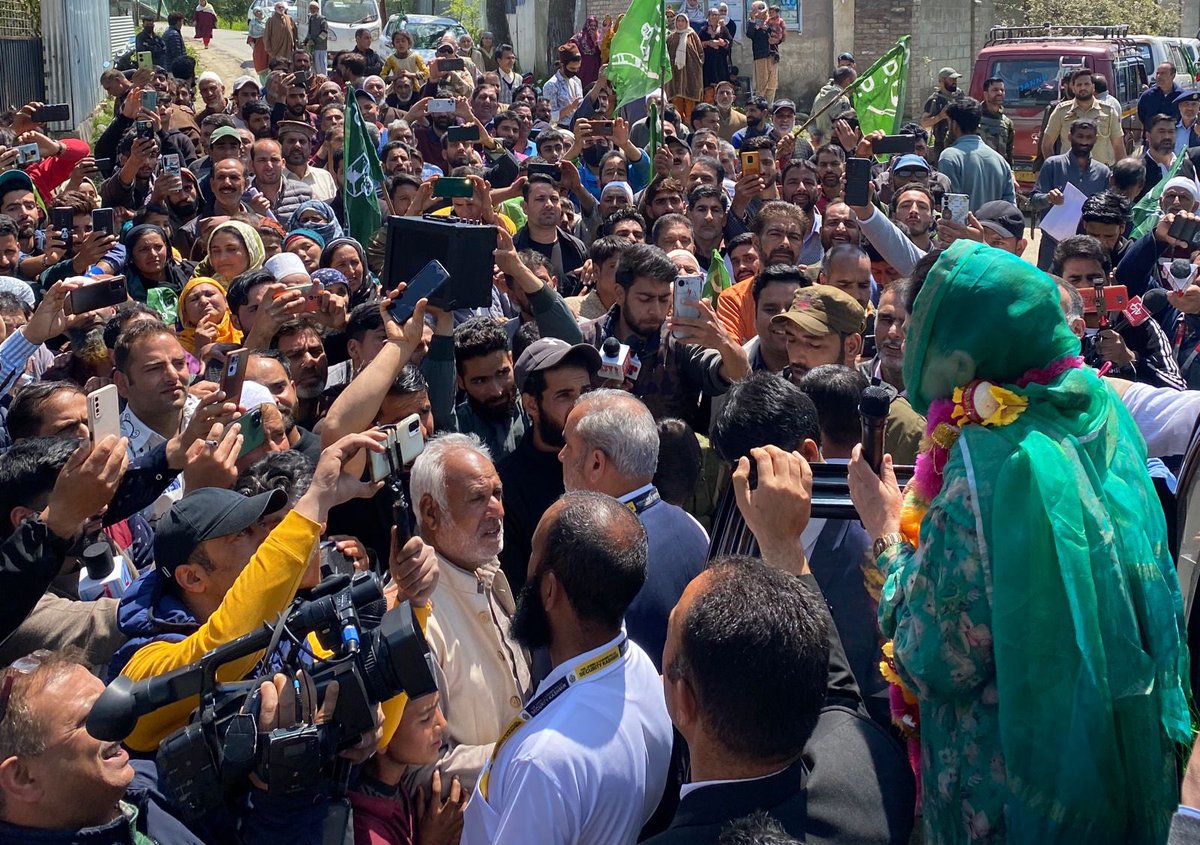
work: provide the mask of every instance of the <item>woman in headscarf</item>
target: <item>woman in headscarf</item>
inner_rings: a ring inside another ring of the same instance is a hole
[[[871,537],[884,581],[878,613],[897,677],[915,698],[919,712],[905,715],[907,730],[918,727],[926,843],[1163,843],[1177,799],[1176,752],[1191,736],[1183,679],[1189,674],[1182,601],[1158,496],[1145,469],[1146,446],[1127,410],[1097,372],[1084,366],[1053,279],[1014,255],[963,239],[915,269],[903,371],[909,400],[929,421],[914,477],[901,494],[888,456],[876,476],[857,450],[850,466],[850,491],[859,516]],[[902,695],[893,694],[893,712],[904,708]]]
[[[690,25],[687,15],[680,13],[674,17],[674,25],[667,41],[667,54],[672,67],[672,76],[665,88],[665,94],[685,123],[689,123],[692,108],[703,97],[704,79],[704,53],[700,39]]]
[[[178,334],[178,339],[185,350],[198,358],[204,346],[215,342],[240,344],[243,334],[232,325],[226,295],[226,289],[217,279],[209,277],[192,278],[184,287],[179,298],[179,324],[181,328]]]
[[[264,12],[262,7],[254,7],[253,12],[254,17],[249,24],[247,43],[253,45],[252,56],[254,69],[259,78],[260,84],[264,83],[269,69],[269,56],[266,49],[264,38],[266,22],[264,18]]]
[[[169,320],[175,312],[177,297],[191,276],[195,266],[192,262],[180,262],[175,259],[166,231],[162,227],[152,224],[144,224],[132,227],[123,237],[127,259],[124,271],[129,298],[150,304],[165,320]]]
[[[497,46],[494,34],[488,30],[480,33],[478,45],[478,50],[481,56],[480,68],[484,72],[498,72],[498,65],[495,54]]]
[[[703,83],[705,88],[714,87],[721,81],[728,81],[730,74],[730,64],[732,37],[726,25],[721,19],[719,9],[714,7],[709,9],[706,21],[699,34],[704,51],[703,68]]]
[[[301,203],[288,219],[287,227],[290,232],[302,227],[315,232],[321,236],[325,244],[343,236],[343,231],[333,208],[328,204],[322,201],[313,199]]]
[[[256,229],[264,246],[264,261],[282,252],[282,243],[287,234],[280,223],[271,217],[262,216],[257,220]]]
[[[350,300],[348,304],[348,310],[364,302],[379,298],[379,283],[369,269],[365,252],[359,241],[349,238],[338,238],[326,245],[321,256],[320,266],[339,270],[346,278],[350,287]]]
[[[203,41],[205,49],[209,49],[209,44],[217,23],[217,16],[213,7],[209,5],[208,0],[199,0],[198,4],[194,11],[195,38]]]
[[[625,14],[620,14],[613,22],[606,15],[606,29],[601,40],[601,55],[602,63],[606,64],[609,62],[611,53],[611,42],[617,31]]]
[[[579,78],[585,93],[590,89],[598,77],[601,64],[599,24],[597,17],[593,15],[587,17],[582,29],[569,40],[576,45],[581,56],[581,63],[579,73]]]
[[[319,268],[325,241],[317,232],[303,227],[293,230],[283,241],[283,251],[294,254],[300,257],[306,269],[310,274]]]
[[[265,260],[265,251],[260,237],[253,227],[241,221],[230,220],[215,227],[209,235],[206,256],[195,268],[196,275],[202,277],[213,277],[226,284],[247,270],[260,268]]]

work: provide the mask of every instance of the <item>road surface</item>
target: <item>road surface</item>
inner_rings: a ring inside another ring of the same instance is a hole
[[[185,25],[183,30],[188,43],[196,49],[199,63],[203,69],[217,73],[225,84],[226,94],[232,97],[232,84],[235,79],[243,75],[255,76],[251,55],[251,47],[246,43],[247,33],[220,29],[216,30],[207,50],[201,42],[191,38],[191,28]]]

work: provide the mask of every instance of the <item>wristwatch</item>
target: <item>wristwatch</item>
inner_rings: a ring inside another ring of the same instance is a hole
[[[902,534],[898,532],[891,532],[878,537],[874,542],[872,551],[874,557],[878,557],[885,551],[896,545],[905,543],[906,541]]]

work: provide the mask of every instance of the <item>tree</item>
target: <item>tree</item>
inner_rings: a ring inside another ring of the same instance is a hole
[[[509,0],[486,0],[486,10],[485,19],[490,30],[494,35],[496,48],[502,44],[512,44],[512,38],[509,27],[507,13]]]
[[[548,41],[547,46],[548,54],[548,75],[552,75],[556,68],[558,59],[558,48],[571,39],[575,31],[574,26],[576,10],[576,0],[550,0],[548,14]]]
[[[1161,4],[1155,0],[1022,0],[1014,5],[1023,15],[1024,20],[1013,23],[1034,25],[1047,22],[1065,25],[1117,25],[1128,24],[1130,33],[1157,35],[1176,35],[1179,31],[1179,7],[1175,4]]]

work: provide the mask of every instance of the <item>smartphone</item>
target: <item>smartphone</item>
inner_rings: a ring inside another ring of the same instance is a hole
[[[965,194],[947,193],[943,196],[943,215],[947,217],[953,222],[959,225],[967,226],[967,219],[969,212],[969,196]]]
[[[546,163],[532,163],[527,166],[527,176],[531,176],[537,174],[548,176],[556,182],[561,182],[561,170],[560,166]]]
[[[454,100],[450,99],[432,99],[428,104],[426,111],[430,114],[450,114],[454,113],[456,108]]]
[[[337,549],[335,541],[331,540],[325,540],[320,543],[320,557],[321,577],[326,578],[337,574],[353,575],[355,571],[354,566],[354,561]]]
[[[743,176],[750,175],[761,175],[760,153],[756,151],[748,151],[740,153],[740,157]]]
[[[1188,243],[1191,250],[1200,249],[1200,222],[1177,216],[1172,223],[1167,234],[1172,238]]]
[[[180,156],[177,154],[166,154],[160,157],[160,166],[161,172],[171,176],[181,177],[181,169]]]
[[[397,468],[410,467],[424,449],[424,438],[419,415],[414,413],[400,421],[395,427],[397,451],[393,455]]]
[[[118,396],[118,391],[115,385],[108,385],[89,393],[87,397],[88,413],[88,425],[92,442],[96,443],[110,434],[116,436],[120,436],[120,412]]]
[[[376,482],[385,481],[390,478],[392,472],[391,453],[389,446],[391,442],[393,425],[377,427],[379,431],[383,432],[387,435],[387,439],[384,443],[384,450],[380,452],[369,452],[369,464],[371,479]]]
[[[439,261],[435,259],[429,262],[410,280],[402,293],[390,306],[389,315],[399,325],[405,324],[412,316],[416,303],[423,298],[430,298],[450,279],[449,273]]]
[[[294,74],[293,84],[294,86],[307,88],[310,80],[310,74],[307,72],[299,71]]]
[[[443,72],[456,71],[461,71],[465,69],[465,61],[461,58],[442,58],[438,60],[439,70]]]
[[[136,137],[140,139],[153,139],[155,135],[152,121],[146,120],[139,120],[135,122],[135,129]]]
[[[912,135],[886,135],[873,142],[872,149],[875,154],[899,154],[916,153],[916,137]]]
[[[153,54],[147,51],[137,52],[137,66],[141,69],[153,69]]]
[[[318,313],[321,309],[321,296],[324,290],[323,284],[317,282],[306,285],[289,286],[288,290],[300,290],[303,296],[303,304],[298,313]]]
[[[474,196],[474,187],[471,181],[465,177],[458,177],[440,176],[434,184],[432,196],[436,198],[469,198]]]
[[[266,437],[262,422],[262,407],[256,407],[233,422],[240,424],[240,432],[244,439],[242,446],[239,452],[239,459],[247,455],[264,444]]]
[[[614,121],[600,120],[598,121],[590,121],[589,125],[592,136],[611,137],[613,134]]]
[[[112,208],[99,208],[92,211],[92,218],[93,230],[101,232],[108,235],[115,235],[115,230],[114,213]]]
[[[30,143],[16,146],[18,151],[16,163],[18,167],[20,167],[41,161],[40,149],[36,143]]]
[[[35,123],[68,122],[71,120],[71,110],[69,104],[64,103],[43,106],[34,110],[31,115],[31,120]]]
[[[845,193],[843,198],[845,203],[850,206],[867,206],[870,201],[870,183],[872,163],[871,159],[851,157],[847,159],[845,169]]]
[[[460,126],[452,126],[447,129],[446,135],[447,141],[468,142],[478,142],[480,138],[479,126],[475,124]]]
[[[675,282],[672,315],[679,318],[692,319],[699,318],[700,314],[698,304],[702,294],[705,278],[701,275],[688,275],[678,277]],[[672,335],[678,339],[683,333],[679,330],[673,330]]]
[[[113,170],[113,158],[96,158],[95,161],[96,168],[102,176],[106,177],[110,176]]]
[[[1103,287],[1104,308],[1105,312],[1122,311],[1128,306],[1130,300],[1125,285],[1111,285]],[[1082,287],[1077,289],[1084,301],[1084,313],[1096,313],[1096,297],[1094,287]]]
[[[69,244],[71,232],[73,228],[74,210],[70,207],[53,207],[51,210],[51,228],[58,231],[62,239]]]
[[[158,99],[158,90],[148,89],[142,91],[140,95],[140,105],[141,109],[152,112],[156,111]]]
[[[227,353],[226,364],[219,383],[220,389],[225,393],[225,400],[240,404],[242,390],[246,375],[246,371],[250,354],[248,349],[240,348]]]
[[[121,275],[102,278],[84,285],[69,293],[66,300],[64,310],[67,314],[74,315],[82,314],[119,304],[126,301],[128,297],[125,277]]]

